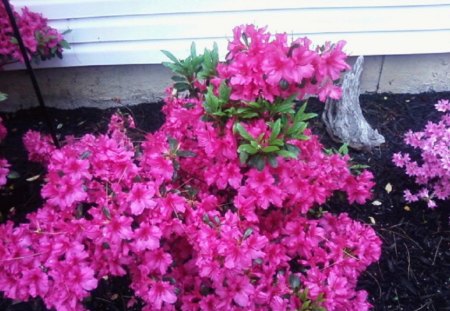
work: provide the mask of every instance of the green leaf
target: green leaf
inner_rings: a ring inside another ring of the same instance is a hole
[[[186,82],[177,82],[174,84],[174,88],[179,92],[181,92],[186,91],[190,89],[190,84]]]
[[[306,100],[305,102],[300,108],[297,113],[299,114],[303,114],[305,111],[307,104]]]
[[[291,158],[296,159],[298,155],[293,152],[285,150],[278,150],[280,151],[275,152],[279,155],[286,158]]]
[[[309,136],[301,134],[297,135],[294,136],[295,139],[304,140],[309,140],[310,138]]]
[[[206,111],[206,112],[211,114],[217,112],[219,109],[219,100],[214,94],[212,88],[212,86],[209,86],[207,92],[205,96],[205,100],[204,107]]]
[[[291,288],[292,289],[294,290],[299,288],[300,286],[300,279],[297,275],[293,274],[292,273],[289,277],[289,284]]]
[[[303,302],[302,306],[302,310],[308,310],[308,308],[309,308],[311,304],[311,300],[305,300],[307,301]]]
[[[258,151],[261,147],[257,141],[253,140],[254,141],[250,141],[250,144],[255,148],[256,148]]]
[[[273,107],[272,111],[276,113],[293,113],[294,111],[294,101],[297,95],[298,94],[294,94],[292,95],[280,103],[275,104]]]
[[[284,141],[280,139],[273,139],[275,140],[271,140],[270,143],[272,145],[282,147],[284,146]]]
[[[202,218],[203,222],[209,225],[212,224],[211,219],[210,221],[209,215],[205,213]]]
[[[300,121],[306,121],[314,118],[318,116],[316,113],[304,113],[306,114],[302,114],[299,120]]]
[[[180,61],[170,52],[165,50],[161,50],[162,53],[173,62],[176,64],[180,64]]]
[[[245,232],[244,231],[243,240],[244,240],[248,238],[253,232],[253,229],[251,228],[247,228]]]
[[[249,157],[249,154],[243,151],[239,153],[239,157],[240,161],[241,164],[245,164],[247,161]]]
[[[271,167],[276,168],[278,167],[278,162],[277,157],[272,154],[268,156],[268,161]]]
[[[110,211],[105,205],[102,209],[102,211],[105,217],[109,220],[113,219],[112,218],[110,212]]]
[[[170,69],[171,71],[175,72],[179,72],[179,69],[180,67],[172,63],[168,62],[162,62],[162,65]]]
[[[265,163],[265,159],[261,156],[258,155],[254,157],[254,167],[255,167],[260,171],[262,171],[264,169]]]
[[[60,34],[64,35],[68,34],[72,32],[72,29],[67,29]]]
[[[59,42],[59,45],[64,49],[71,49],[70,44],[65,40],[63,40]]]
[[[294,122],[299,122],[304,121],[317,117],[317,114],[313,113],[305,113],[307,102],[305,102],[297,112],[294,119],[296,121]]]
[[[248,48],[249,44],[248,37],[246,33],[244,32],[243,31],[242,36],[245,46],[246,45]]]
[[[222,101],[227,102],[228,102],[230,97],[231,91],[231,89],[227,86],[225,82],[222,82],[219,88],[219,96]]]
[[[7,94],[0,92],[0,102],[6,100],[7,98]]]
[[[18,42],[17,38],[13,37],[11,37],[10,40],[11,43],[14,44],[18,44]]]
[[[261,108],[261,104],[257,102],[249,102],[247,105],[250,107],[257,109]]]
[[[191,56],[193,58],[197,57],[196,47],[195,42],[192,42],[190,50]]]
[[[91,151],[87,150],[88,151],[83,152],[80,157],[80,159],[87,159],[92,154]]]
[[[16,179],[20,178],[20,174],[16,171],[10,171],[8,175],[7,174],[8,179]]]
[[[186,78],[184,76],[180,76],[174,75],[176,76],[172,76],[171,79],[176,82],[187,82]]]
[[[334,154],[333,153],[333,150],[330,148],[324,148],[324,150],[325,154],[330,155]]]
[[[246,112],[239,115],[239,116],[244,119],[249,119],[254,118],[259,116],[259,114],[255,112]]]
[[[300,150],[297,146],[290,144],[286,144],[286,149],[291,152],[295,154],[296,154],[297,157],[300,152]]]
[[[256,168],[260,171],[262,171],[265,165],[265,158],[258,154],[256,155],[255,155],[249,159],[248,163],[251,167],[255,167]]]
[[[349,152],[348,145],[349,144],[345,143],[338,149],[338,153],[342,155],[347,155]]]
[[[280,132],[281,128],[281,119],[277,119],[273,125],[272,128],[272,132],[270,137],[270,141],[271,141],[277,138]]]
[[[263,148],[262,147],[262,151],[265,153],[269,153],[277,151],[278,151],[281,149],[277,146],[268,146]]]
[[[350,168],[350,169],[357,170],[369,168],[370,166],[362,164],[354,164],[356,165],[352,165]]]
[[[189,157],[196,157],[196,153],[191,151],[184,150],[180,150],[177,152],[177,156],[182,157],[188,158]]]
[[[238,151],[239,153],[244,152],[251,155],[256,154],[258,152],[257,148],[256,148],[249,144],[243,144],[239,146]]]
[[[172,152],[174,152],[178,149],[179,145],[178,141],[175,139],[171,137],[168,137],[168,140],[171,153]]]
[[[236,129],[240,135],[240,136],[249,141],[254,141],[254,139],[246,130],[240,123],[237,123],[236,125]]]

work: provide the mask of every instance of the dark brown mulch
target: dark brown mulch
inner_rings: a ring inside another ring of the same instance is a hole
[[[371,152],[359,152],[351,150],[350,154],[355,162],[369,165],[377,183],[372,200],[363,206],[354,205],[350,206],[337,194],[326,204],[325,209],[337,212],[347,212],[354,218],[372,225],[383,241],[383,251],[381,260],[372,266],[360,279],[359,287],[368,291],[375,310],[401,310],[408,311],[431,310],[450,310],[450,237],[449,218],[450,206],[449,202],[438,202],[440,207],[431,211],[422,203],[406,204],[401,196],[405,188],[416,188],[415,183],[391,163],[392,153],[410,150],[403,144],[403,135],[408,129],[421,130],[428,120],[437,120],[440,114],[434,110],[434,103],[441,98],[450,98],[449,93],[429,93],[413,95],[403,94],[395,95],[391,94],[361,95],[361,105],[367,118],[386,138],[386,143]],[[40,121],[40,114],[36,108],[12,114],[1,114],[9,131],[7,138],[1,147],[0,152],[9,160],[19,177],[9,182],[7,189],[0,192],[0,222],[9,219],[16,221],[23,221],[26,214],[40,205],[39,191],[42,178],[45,173],[41,167],[26,161],[26,155],[21,143],[22,134],[28,129],[45,130],[45,125]],[[50,109],[50,113],[60,135],[72,134],[77,135],[88,132],[102,132],[115,109],[101,110],[84,108],[70,111]],[[124,279],[114,279],[108,282],[102,282],[100,288],[96,290],[91,300],[87,302],[91,310],[126,310],[124,302],[129,293],[126,288]],[[123,109],[135,116],[137,125],[141,130],[150,131],[157,129],[164,121],[160,112],[161,104],[143,104]],[[0,310],[45,310],[40,302],[13,304],[10,300],[0,299]],[[319,135],[326,146],[338,148],[340,146],[330,140],[320,120],[312,121],[314,132]],[[320,112],[324,105],[311,100],[309,110]],[[38,179],[30,182],[25,179],[39,175]],[[392,185],[392,191],[388,193],[386,185]]]

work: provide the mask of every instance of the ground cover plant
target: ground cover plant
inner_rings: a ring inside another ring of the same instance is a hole
[[[345,213],[339,214],[319,208],[336,192],[342,192],[350,203],[363,203],[370,198],[374,178],[369,171],[356,169],[347,155],[326,152],[316,136],[307,127],[307,121],[315,116],[305,111],[306,105],[296,106],[296,100],[302,100],[306,94],[316,95],[322,100],[339,97],[340,89],[333,83],[347,67],[342,41],[313,49],[309,40],[301,38],[290,43],[284,34],[271,35],[265,30],[250,25],[235,28],[226,62],[218,63],[215,49],[198,56],[193,45],[190,57],[181,61],[167,51],[163,52],[174,62],[166,64],[176,72],[174,88],[169,88],[163,109],[166,121],[157,132],[146,135],[141,143],[132,140],[135,121],[127,115],[113,114],[105,134],[66,137],[63,148],[55,149],[48,136],[32,131],[27,132],[23,139],[30,160],[41,163],[47,170],[41,192],[43,202],[39,209],[26,215],[26,221],[18,224],[8,221],[0,227],[3,239],[0,246],[0,289],[6,297],[24,301],[38,296],[47,307],[59,310],[82,310],[91,292],[104,280],[127,275],[133,296],[127,303],[141,305],[144,310],[264,310],[368,310],[367,291],[356,288],[358,277],[368,266],[379,259],[381,242],[371,227],[352,219]]]
[[[446,200],[450,195],[450,116],[450,104],[449,100],[441,99],[435,106],[438,111],[445,112],[438,123],[429,122],[423,131],[416,132],[408,131],[405,136],[405,143],[413,147],[421,150],[421,157],[420,162],[412,160],[409,153],[398,153],[394,154],[393,160],[396,166],[405,168],[406,173],[410,176],[414,176],[418,184],[424,185],[418,192],[414,194],[408,189],[404,192],[405,199],[409,202],[415,202],[421,199],[426,201],[429,208],[434,208],[437,206],[435,200]]]

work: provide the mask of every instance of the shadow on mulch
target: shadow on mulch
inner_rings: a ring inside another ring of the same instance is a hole
[[[375,177],[376,184],[372,200],[364,205],[350,205],[337,194],[323,207],[334,212],[348,212],[351,217],[372,225],[383,241],[383,250],[381,260],[369,268],[360,279],[358,288],[367,290],[375,311],[396,310],[413,311],[426,310],[441,311],[450,310],[450,253],[449,202],[438,202],[439,208],[430,211],[423,203],[406,204],[402,197],[403,189],[417,189],[412,179],[408,178],[403,171],[393,165],[391,161],[393,153],[401,151],[412,151],[403,144],[403,134],[410,129],[414,131],[421,130],[428,121],[437,121],[440,115],[433,106],[441,98],[450,99],[450,92],[445,93],[361,95],[361,105],[366,118],[386,138],[386,143],[370,152],[349,151],[355,163],[368,164]],[[21,223],[27,213],[37,208],[41,202],[39,194],[40,186],[45,172],[40,166],[27,161],[21,138],[27,129],[47,131],[36,108],[11,114],[0,113],[9,132],[0,152],[6,157],[19,177],[9,182],[8,187],[0,192],[0,221],[11,220]],[[84,108],[69,111],[50,109],[49,113],[56,125],[58,133],[62,136],[69,134],[78,136],[88,132],[104,132],[110,115],[118,109],[101,110],[90,108]],[[90,300],[85,303],[91,310],[126,310],[126,303],[131,295],[126,286],[128,280],[115,278],[107,281],[102,281]],[[154,131],[162,125],[163,117],[160,111],[163,103],[155,103],[122,108],[123,112],[132,113],[138,128],[144,131]],[[45,310],[41,302],[12,304],[10,300],[0,299],[0,310],[12,311],[27,310]],[[325,146],[338,148],[339,144],[332,142],[319,118],[311,122],[314,133],[318,134]],[[320,113],[324,106],[311,98],[308,110]]]

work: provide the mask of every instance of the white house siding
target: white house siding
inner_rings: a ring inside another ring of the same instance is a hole
[[[450,0],[257,0],[251,1],[231,0],[51,0],[11,0],[15,7],[28,6],[31,10],[43,13],[49,20],[51,25],[62,31],[69,29],[73,30],[66,36],[73,49],[65,51],[63,60],[55,60],[40,63],[39,67],[61,67],[132,64],[157,64],[166,59],[159,50],[166,49],[181,57],[187,55],[191,42],[195,41],[199,49],[212,46],[213,41],[218,43],[222,56],[226,49],[227,40],[232,34],[231,30],[236,25],[252,23],[261,26],[268,26],[270,32],[286,32],[294,37],[307,36],[317,45],[327,41],[337,41],[342,39],[348,42],[346,50],[350,55],[388,55],[445,53],[450,52]]]

